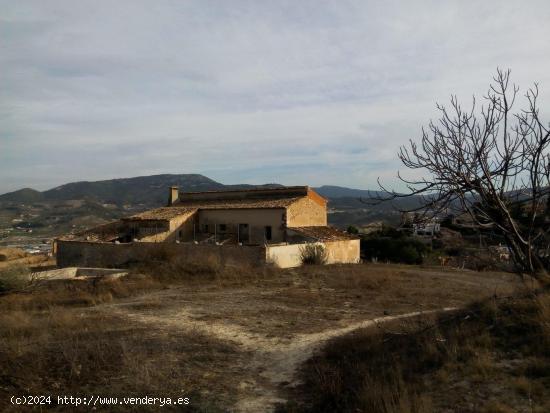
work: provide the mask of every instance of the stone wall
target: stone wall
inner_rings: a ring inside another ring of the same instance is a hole
[[[286,223],[288,227],[317,226],[327,226],[327,211],[326,206],[324,206],[309,197],[305,197],[291,204],[287,209]]]
[[[57,240],[57,267],[89,267],[124,268],[147,259],[153,255],[163,253],[180,255],[195,260],[201,257],[214,256],[219,259],[222,264],[232,265],[243,264],[256,266],[265,263],[265,248],[258,246],[216,245],[185,243],[166,243],[140,242],[116,244],[112,243],[73,241]]]

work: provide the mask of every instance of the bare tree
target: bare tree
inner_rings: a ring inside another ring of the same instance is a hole
[[[464,109],[455,96],[451,97],[450,108],[437,104],[441,117],[437,122],[431,121],[427,128],[423,128],[421,141],[417,143],[411,140],[408,145],[400,148],[398,157],[407,168],[424,172],[424,178],[413,180],[398,176],[410,191],[406,194],[401,194],[381,188],[393,199],[418,195],[422,197],[424,209],[436,213],[453,206],[458,206],[462,211],[466,211],[480,228],[491,228],[503,237],[519,270],[538,276],[545,275],[549,265],[548,252],[550,241],[549,223],[550,163],[550,126],[540,119],[538,103],[539,90],[537,83],[525,93],[526,108],[518,111],[512,111],[520,88],[510,84],[510,71],[498,70],[478,112],[475,97],[470,109]]]

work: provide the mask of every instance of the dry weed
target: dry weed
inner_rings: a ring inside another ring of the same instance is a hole
[[[22,291],[18,291],[2,296],[0,300],[0,310],[45,310],[51,307],[62,307],[91,306],[112,301],[115,298],[127,297],[163,287],[163,283],[146,276],[132,275],[118,279],[63,280],[58,280],[40,284]]]
[[[482,410],[482,413],[516,413],[517,411],[507,405],[495,400],[491,400],[485,404]]]
[[[442,315],[433,322],[422,320],[402,324],[394,323],[378,329],[370,329],[333,340],[317,355],[304,366],[301,375],[303,384],[297,392],[305,401],[288,403],[288,410],[280,409],[289,412],[368,411],[375,413],[440,411],[448,408],[471,409],[476,402],[484,412],[505,413],[515,410],[508,406],[523,406],[527,401],[535,412],[540,410],[548,402],[550,394],[545,384],[550,378],[550,360],[547,346],[541,344],[541,338],[546,337],[548,293],[541,293],[535,298],[530,294],[496,303],[492,299],[473,305],[465,311]],[[518,376],[519,369],[510,370],[514,363],[500,363],[511,354],[520,355],[533,363],[521,369],[525,376]],[[479,390],[475,393],[461,396],[454,384],[466,383],[465,391],[473,384]],[[515,390],[499,392],[496,399],[484,405],[484,398],[491,394],[491,383],[497,388]]]

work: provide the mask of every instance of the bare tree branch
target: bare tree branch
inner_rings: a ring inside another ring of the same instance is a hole
[[[512,111],[518,97],[519,87],[510,83],[510,70],[498,69],[478,111],[475,96],[468,111],[462,107],[455,95],[450,97],[450,106],[435,104],[440,114],[438,121],[431,121],[422,129],[420,142],[410,140],[408,145],[400,148],[398,157],[406,169],[425,171],[424,177],[412,180],[397,174],[409,192],[403,194],[390,190],[378,182],[385,195],[376,198],[377,202],[416,196],[422,200],[422,205],[414,210],[437,214],[450,208],[457,208],[470,215],[479,228],[490,227],[505,239],[519,269],[532,275],[545,274],[550,265],[549,251],[550,225],[550,126],[541,119],[538,105],[539,89],[537,83],[525,93],[526,108],[519,111]]]

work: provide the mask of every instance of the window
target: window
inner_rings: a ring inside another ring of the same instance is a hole
[[[207,224],[203,224],[203,232],[208,233],[209,229],[209,225]]]
[[[272,227],[270,226],[265,226],[264,235],[266,240],[268,240],[268,241],[272,239]]]
[[[219,224],[219,231],[222,232],[226,232],[226,224]]]

